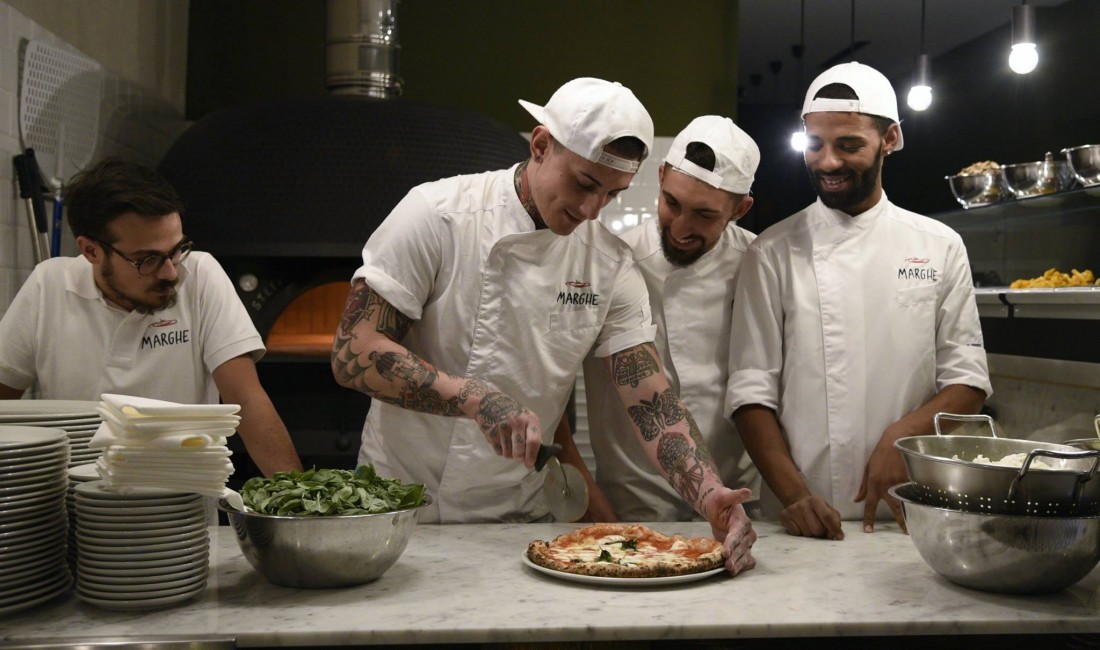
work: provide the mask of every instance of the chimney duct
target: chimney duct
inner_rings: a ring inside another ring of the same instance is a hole
[[[383,99],[400,96],[403,91],[403,79],[398,75],[400,48],[398,43],[396,14],[399,0],[327,0],[326,17],[326,85],[330,93],[340,95],[352,95]]]

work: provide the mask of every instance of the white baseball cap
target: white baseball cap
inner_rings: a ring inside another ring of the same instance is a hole
[[[628,160],[604,151],[604,147],[618,138],[631,136],[640,140],[645,145],[644,159],[651,151],[654,134],[652,119],[642,104],[630,90],[617,82],[587,77],[572,80],[561,86],[543,107],[523,100],[518,101],[541,124],[546,126],[554,138],[569,150],[590,161],[600,163],[622,171],[636,173],[642,161]]]
[[[716,188],[738,194],[749,194],[760,159],[759,148],[752,138],[727,117],[708,115],[696,118],[676,136],[664,161],[676,170],[702,181]],[[688,145],[693,142],[700,142],[710,147],[715,153],[715,167],[712,172],[686,159]]]
[[[888,118],[899,125],[899,139],[894,151],[903,149],[903,138],[901,134],[896,95],[888,79],[880,72],[869,66],[854,62],[835,65],[817,77],[810,86],[807,92],[802,112],[802,117],[809,113],[820,112],[854,112]],[[825,86],[833,83],[846,85],[854,91],[858,99],[839,99],[813,98]]]

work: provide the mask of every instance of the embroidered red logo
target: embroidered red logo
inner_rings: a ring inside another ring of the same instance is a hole
[[[151,324],[150,327],[158,327],[156,328],[168,327],[176,324],[178,320],[174,319],[169,320],[167,319],[163,319],[158,321]]]
[[[925,258],[910,257],[905,259],[906,262],[910,264],[925,264],[929,262],[929,259]]]
[[[590,287],[590,283],[581,281],[567,281],[565,284],[570,287],[578,289]]]

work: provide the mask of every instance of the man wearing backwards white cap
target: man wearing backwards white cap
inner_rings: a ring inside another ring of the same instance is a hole
[[[338,382],[374,398],[363,431],[360,461],[373,462],[382,474],[425,483],[434,500],[423,519],[437,522],[533,521],[549,512],[540,492],[543,477],[532,470],[544,434],[540,422],[559,420],[584,357],[591,348],[611,361],[621,382],[620,398],[628,407],[641,408],[650,399],[661,407],[644,423],[648,456],[725,542],[728,569],[735,573],[754,565],[749,549],[756,537],[740,503],[750,495],[723,487],[688,415],[668,388],[651,342],[654,333],[646,289],[626,246],[596,221],[601,209],[629,184],[652,143],[653,123],[638,99],[623,85],[584,77],[564,84],[544,107],[522,103],[541,122],[532,132],[529,159],[510,169],[451,178],[422,185],[410,191],[363,247],[363,265],[354,274],[349,299],[334,341],[332,364]]]
[[[742,257],[755,235],[735,224],[754,204],[749,192],[760,157],[756,142],[728,118],[712,115],[696,117],[675,139],[658,173],[660,185],[657,218],[623,233],[646,283],[657,331],[655,342],[669,384],[692,414],[719,468],[719,475],[727,486],[759,489],[760,479],[732,423],[723,410],[728,367],[731,315],[737,272]],[[601,360],[589,355],[584,366],[589,427],[596,464],[597,481],[614,514],[590,512],[591,518],[636,521],[688,521],[696,515],[651,469],[643,448],[635,440],[631,419],[617,404],[616,387]]]
[[[894,517],[904,527],[900,506],[886,490],[908,480],[903,460],[892,444],[902,437],[932,433],[935,412],[975,413],[992,392],[965,248],[959,236],[946,225],[892,205],[881,189],[882,160],[903,145],[894,90],[882,73],[854,62],[828,69],[810,85],[802,112],[808,144],[804,156],[818,202],[766,230],[754,241],[743,261],[734,306],[731,371],[726,404],[754,461],[774,494],[762,494],[766,515],[777,513],[789,534],[843,539],[841,520],[862,520],[864,532],[872,532],[876,517]]]

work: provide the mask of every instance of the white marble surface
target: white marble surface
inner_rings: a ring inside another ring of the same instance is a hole
[[[889,524],[872,534],[861,533],[855,522],[847,522],[844,542],[788,537],[776,524],[758,523],[757,568],[735,579],[722,575],[699,582],[658,588],[622,588],[582,585],[545,576],[524,566],[521,557],[530,539],[549,539],[576,526],[564,524],[418,526],[403,557],[380,580],[364,586],[327,590],[298,590],[271,585],[250,567],[239,550],[230,527],[212,529],[212,575],[207,590],[197,599],[173,608],[147,613],[117,613],[99,609],[67,596],[26,612],[0,618],[0,645],[43,639],[147,638],[152,636],[235,638],[239,646],[309,646],[354,644],[603,641],[772,637],[1054,633],[1100,633],[1100,570],[1062,593],[1043,596],[1004,596],[965,589],[943,580],[923,563],[908,537]],[[665,533],[707,534],[705,524],[652,524]]]

